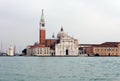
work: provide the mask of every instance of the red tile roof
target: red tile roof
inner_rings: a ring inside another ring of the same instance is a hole
[[[104,43],[103,43],[99,45],[93,45],[93,47],[118,47],[118,44],[120,44],[120,42],[106,42]]]
[[[30,48],[48,48],[44,45],[32,45],[34,46],[30,46]]]

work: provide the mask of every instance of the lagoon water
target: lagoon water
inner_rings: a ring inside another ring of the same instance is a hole
[[[0,81],[120,81],[120,57],[0,57]]]

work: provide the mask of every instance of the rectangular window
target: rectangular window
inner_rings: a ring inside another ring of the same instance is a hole
[[[38,49],[38,53],[39,55],[39,51]]]
[[[100,50],[103,51],[103,49]]]
[[[98,50],[99,52],[99,49]]]
[[[114,51],[114,49],[111,50]]]

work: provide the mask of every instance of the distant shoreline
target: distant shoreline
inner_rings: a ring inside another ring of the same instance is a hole
[[[1,57],[120,57],[120,56],[0,56]]]

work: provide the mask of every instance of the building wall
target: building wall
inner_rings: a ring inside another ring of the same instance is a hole
[[[94,54],[99,54],[101,56],[119,56],[120,54],[120,48],[118,47],[94,47],[93,50]]]
[[[32,49],[28,47],[26,48],[27,50],[27,54],[25,55],[30,56],[32,55]]]
[[[77,56],[78,54],[78,45],[76,44],[75,43],[74,39],[70,37],[66,36],[68,37],[65,37],[59,40],[61,41],[59,43],[55,45],[55,55],[58,56]]]
[[[39,40],[41,41],[39,41],[41,45],[45,45],[46,41],[46,30],[44,29],[40,29],[40,39]]]
[[[29,47],[31,48],[27,48],[27,55],[30,56],[51,56],[51,52],[49,47]]]
[[[93,54],[93,49],[92,44],[79,44],[79,54]]]
[[[46,39],[46,46],[49,47],[53,45],[55,45],[56,41],[56,39]]]
[[[101,56],[120,56],[120,42],[105,42],[101,44],[79,44],[79,49],[80,53],[84,53],[89,54],[95,56],[93,55],[99,54]]]
[[[9,55],[7,56],[14,56],[15,55],[15,51],[14,47],[10,47],[7,54]]]
[[[93,54],[93,47],[87,47],[86,50],[86,54],[91,54],[89,55]]]

